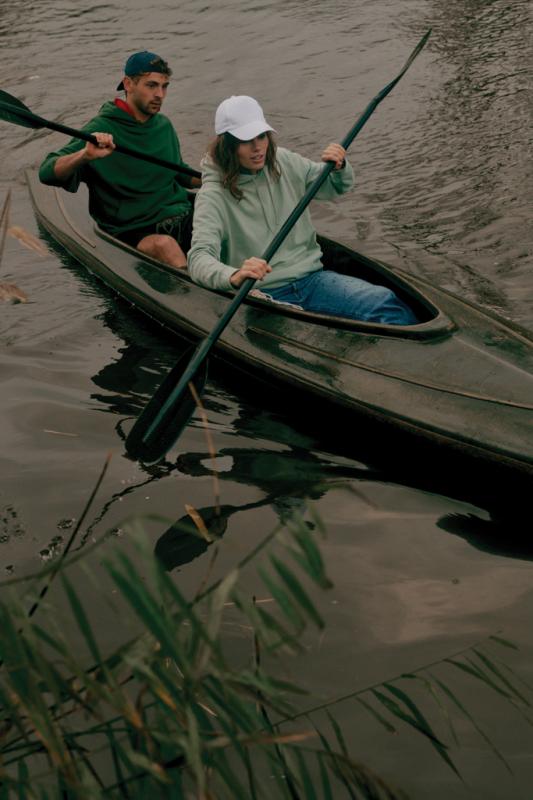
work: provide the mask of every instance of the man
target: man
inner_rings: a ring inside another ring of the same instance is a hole
[[[145,253],[177,268],[186,267],[186,252],[190,243],[192,208],[184,184],[190,188],[200,187],[201,179],[180,175],[180,183],[172,170],[151,164],[114,151],[115,141],[134,150],[185,166],[182,160],[178,137],[170,121],[160,111],[168,89],[171,69],[163,59],[154,53],[144,51],[133,54],[126,62],[124,76],[116,90],[125,90],[125,101],[119,98],[104,103],[99,112],[83,129],[97,138],[98,146],[74,139],[61,149],[49,154],[42,163],[39,175],[43,183],[62,187],[69,191],[76,192],[81,181],[87,183],[89,191],[89,212],[105,231]]]

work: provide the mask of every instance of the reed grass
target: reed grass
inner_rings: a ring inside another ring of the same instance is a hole
[[[30,241],[35,248],[35,242],[40,249],[40,253],[43,254],[43,248],[32,235],[20,228],[15,228],[10,225],[11,197],[11,188],[8,190],[0,212],[0,268],[1,266],[5,248],[6,238],[8,233],[17,237],[22,240],[26,239],[26,245]],[[28,297],[19,287],[12,283],[0,282],[0,301],[4,301],[14,303],[23,303],[28,302]]]
[[[0,798],[186,797],[209,798],[268,798],[338,797],[339,786],[352,797],[400,798],[375,776],[306,723],[281,731],[278,724],[294,711],[293,702],[303,691],[263,669],[259,655],[301,650],[300,637],[309,625],[321,629],[324,624],[307,587],[330,587],[317,541],[302,522],[272,535],[253,555],[262,559],[257,568],[274,601],[268,609],[239,588],[241,573],[252,553],[240,565],[192,599],[185,597],[174,579],[160,565],[143,536],[136,536],[133,555],[118,551],[104,560],[104,567],[138,625],[141,634],[112,653],[103,653],[88,613],[64,563],[58,573],[71,617],[85,648],[73,647],[56,621],[57,614],[42,595],[40,613],[29,616],[24,603],[14,597],[0,604],[0,704],[3,712],[0,733]],[[249,658],[243,663],[227,654],[222,629],[229,614],[251,631]],[[373,794],[361,793],[361,786],[373,785]]]
[[[471,682],[477,690],[505,702],[531,725],[532,689],[510,669],[504,656],[516,646],[496,635],[413,671],[313,706],[303,688],[280,678],[277,657],[303,652],[302,638],[308,629],[321,631],[325,624],[313,597],[331,587],[319,545],[325,530],[312,508],[313,529],[299,516],[271,532],[222,578],[213,579],[209,565],[200,589],[189,598],[154,555],[139,518],[121,524],[131,544],[128,552],[115,548],[103,560],[103,569],[112,581],[122,604],[114,604],[117,628],[124,629],[125,618],[134,621],[136,636],[105,653],[70,569],[83,570],[98,586],[98,579],[78,555],[63,558],[45,571],[46,591],[33,586],[30,615],[27,600],[13,594],[0,602],[0,799],[183,798],[201,800],[359,798],[363,800],[400,800],[407,795],[391,787],[353,756],[333,712],[336,705],[354,701],[367,723],[394,735],[407,729],[420,735],[432,752],[462,781],[454,754],[460,744],[454,721],[458,714],[508,773],[512,768],[454,686],[454,673]],[[258,582],[268,593],[269,603],[260,602],[243,588],[242,573],[255,565]],[[228,630],[238,627],[248,636],[249,650],[237,656],[228,639]],[[183,528],[182,536],[205,538],[205,525],[192,507],[188,512],[197,529]],[[62,611],[52,606],[47,591],[53,578],[61,584],[64,599]],[[67,636],[60,620],[66,616],[76,626],[76,644]]]

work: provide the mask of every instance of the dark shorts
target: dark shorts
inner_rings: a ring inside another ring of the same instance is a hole
[[[146,236],[156,234],[162,234],[171,236],[177,241],[184,253],[188,252],[191,243],[192,229],[192,210],[183,215],[169,218],[147,226],[125,231],[114,235],[119,240],[133,247],[137,247],[138,243]]]

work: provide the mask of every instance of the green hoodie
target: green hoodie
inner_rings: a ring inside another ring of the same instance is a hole
[[[87,183],[89,190],[89,210],[92,217],[107,231],[112,234],[143,227],[190,210],[190,205],[186,190],[178,183],[175,173],[171,170],[115,152],[107,157],[87,162],[66,182],[59,181],[54,174],[54,164],[58,157],[76,152],[85,146],[85,142],[73,138],[65,147],[47,155],[40,168],[39,175],[41,181],[46,184],[61,187],[72,192],[77,191],[80,181]],[[83,130],[90,133],[107,132],[113,135],[115,142],[135,150],[183,165],[178,137],[169,119],[159,112],[141,124],[131,115],[108,100],[101,108],[97,116],[84,126]]]
[[[193,281],[209,288],[225,290],[233,289],[229,279],[247,257],[260,257],[323,167],[324,163],[316,163],[281,147],[276,150],[281,173],[280,179],[276,181],[267,168],[255,173],[240,175],[238,185],[243,192],[242,200],[237,200],[222,184],[219,170],[210,158],[206,157],[202,164],[202,185],[195,202],[192,245],[188,255],[188,268]],[[301,216],[271,260],[272,272],[268,273],[260,284],[262,290],[278,287],[322,268],[321,253],[308,208]],[[330,200],[347,191],[353,183],[353,170],[347,162],[342,170],[332,171],[316,195],[318,200]]]

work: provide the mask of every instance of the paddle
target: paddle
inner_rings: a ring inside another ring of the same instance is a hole
[[[189,359],[189,351],[184,353],[140,415],[126,439],[126,450],[129,455],[146,463],[154,463],[161,459],[174,443],[192,415],[196,404],[194,398],[195,391],[199,394],[204,386],[207,374],[207,356],[255,283],[254,279],[248,278],[243,283],[232,301],[211,332],[198,346]],[[262,256],[265,261],[269,261],[333,169],[334,163],[328,162],[287,219]],[[346,150],[378,105],[389,93],[405,73],[426,43],[431,33],[431,28],[422,38],[411,54],[398,76],[383,88],[362,113],[341,143]],[[195,390],[190,390],[189,383],[194,385]]]
[[[0,89],[0,119],[25,127],[36,129],[46,128],[66,134],[74,138],[97,144],[96,138],[92,134],[65,126],[59,123],[49,121],[35,114],[17,98]],[[122,145],[115,143],[115,150],[126,155],[167,168],[177,173],[181,173],[195,177],[201,177],[201,173],[184,165],[180,165],[139,152]]]

